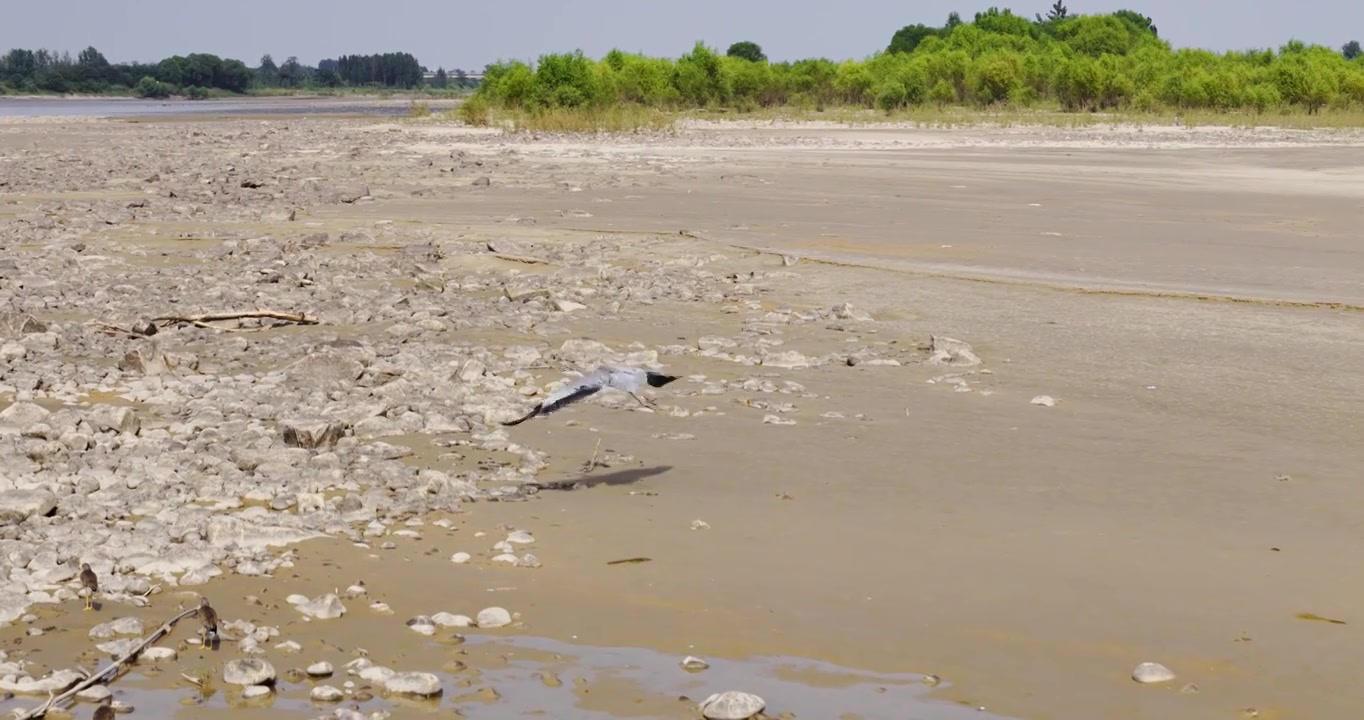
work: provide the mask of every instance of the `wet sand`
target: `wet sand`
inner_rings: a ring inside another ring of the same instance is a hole
[[[333,124],[356,145],[383,144],[359,164],[375,201],[311,207],[293,224],[334,231],[387,221],[430,237],[549,242],[617,233],[640,238],[639,264],[718,256],[711,273],[763,273],[762,311],[856,305],[877,322],[830,331],[827,322],[772,324],[784,348],[812,355],[881,342],[902,366],[746,367],[692,355],[661,357],[670,373],[731,379],[763,374],[806,386],[809,396],[750,392],[706,397],[690,379],[656,393],[662,404],[695,414],[621,412],[589,403],[511,430],[512,438],[550,454],[542,480],[574,479],[596,443],[632,458],[581,476],[589,488],[542,492],[527,502],[465,504],[454,533],[424,526],[422,538],[381,551],[330,539],[305,542],[289,576],[216,579],[204,588],[226,616],[260,618],[306,646],[296,662],[267,653],[279,669],[315,661],[323,637],[348,650],[327,656],[340,667],[357,645],[398,669],[433,670],[456,656],[439,643],[412,641],[402,619],[443,610],[471,615],[491,604],[521,613],[521,628],[490,632],[713,658],[800,656],[876,673],[934,673],[946,681],[917,717],[951,718],[954,704],[1020,718],[1241,718],[1347,718],[1364,709],[1353,690],[1361,580],[1353,565],[1360,529],[1360,420],[1364,250],[1355,237],[1364,195],[1364,149],[1357,138],[1319,133],[1203,131],[706,129],[662,139],[502,138],[437,124]],[[571,333],[616,347],[694,345],[701,336],[736,334],[746,318],[711,305],[660,300],[571,325]],[[362,579],[395,613],[375,619],[358,599],[326,635],[280,600],[289,593],[312,595]],[[646,682],[603,682],[579,707],[625,716],[686,717],[695,711]],[[757,688],[775,712],[804,717],[905,717],[843,695],[813,708]],[[500,524],[534,531],[541,568],[488,564]],[[969,341],[984,364],[966,369],[924,365],[920,348],[933,333]],[[45,142],[88,143],[131,126],[81,122],[45,136]],[[23,648],[69,655],[88,641],[77,631],[23,639]],[[1179,678],[1157,687],[1133,683],[1130,671],[1143,660],[1167,664]],[[795,404],[793,425],[769,424],[746,400]],[[457,152],[474,158],[518,157],[517,165],[444,171]],[[0,128],[0,152],[15,153],[32,142],[21,123]],[[168,593],[139,615],[161,618],[174,609]],[[13,199],[20,210],[61,194],[30,192]],[[498,687],[510,710],[529,682]],[[471,669],[498,655],[467,647]],[[492,187],[468,193],[468,182],[483,173]],[[259,717],[284,717],[285,695]],[[289,120],[288,133],[310,133],[310,121]],[[1304,612],[1345,620],[1345,625],[1304,620]],[[476,555],[468,566],[448,562],[456,550]],[[1054,408],[1029,403],[1043,393],[1059,400]],[[265,609],[244,605],[248,593],[267,599]],[[119,240],[150,242],[135,226]],[[412,461],[442,466],[435,450]],[[20,628],[0,631],[12,651]]]

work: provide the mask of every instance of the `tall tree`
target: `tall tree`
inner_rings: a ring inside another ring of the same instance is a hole
[[[277,86],[279,81],[279,69],[272,57],[268,52],[260,58],[259,65],[256,72],[261,84],[270,87]]]
[[[448,75],[443,67],[439,67],[432,81],[432,87],[439,89],[446,89],[448,86]]]
[[[1357,40],[1351,40],[1342,46],[1341,52],[1345,59],[1352,60],[1364,53],[1361,48],[1361,43]]]
[[[761,48],[757,43],[749,41],[741,41],[732,44],[728,49],[726,54],[730,57],[740,58],[755,62],[764,62],[768,59]]]
[[[1056,0],[1044,19],[1040,14],[1035,14],[1037,23],[1041,24],[1047,22],[1058,22],[1069,17],[1068,9],[1065,5],[1063,0]]]

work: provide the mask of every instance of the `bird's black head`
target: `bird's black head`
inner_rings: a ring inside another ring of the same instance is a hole
[[[646,373],[647,385],[656,388],[660,388],[678,379],[679,376],[666,375],[650,371]]]

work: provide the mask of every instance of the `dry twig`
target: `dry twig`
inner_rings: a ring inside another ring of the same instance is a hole
[[[201,328],[219,330],[230,330],[208,324],[219,321],[256,318],[261,319],[272,319],[304,325],[312,325],[319,324],[318,320],[307,317],[301,313],[291,313],[269,310],[254,310],[249,311],[214,313],[201,314],[188,316],[166,316],[154,318],[153,322],[161,323],[164,327],[175,324],[189,324]]]

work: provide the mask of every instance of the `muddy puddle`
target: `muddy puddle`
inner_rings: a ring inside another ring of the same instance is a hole
[[[313,718],[331,714],[336,707],[357,708],[365,713],[387,710],[392,718],[461,717],[488,720],[550,717],[562,720],[611,720],[619,718],[698,718],[697,703],[718,692],[738,690],[762,696],[768,704],[765,714],[770,717],[854,720],[910,720],[1005,719],[979,708],[927,697],[935,685],[946,687],[934,677],[915,674],[879,674],[806,659],[768,656],[738,660],[706,658],[709,667],[695,672],[682,669],[679,656],[639,648],[586,646],[535,636],[469,636],[458,653],[461,658],[439,672],[444,692],[439,698],[424,700],[378,695],[358,704],[352,694],[372,685],[338,666],[333,677],[292,683],[281,676],[272,695],[252,700],[243,699],[240,688],[213,682],[203,691],[188,682],[178,682],[174,672],[152,665],[140,665],[113,686],[116,700],[133,708],[132,717],[179,718]],[[319,684],[345,689],[347,698],[339,703],[310,701],[308,693]],[[3,713],[40,704],[38,699],[18,696],[0,704]],[[86,717],[94,708],[84,702],[52,717]]]

